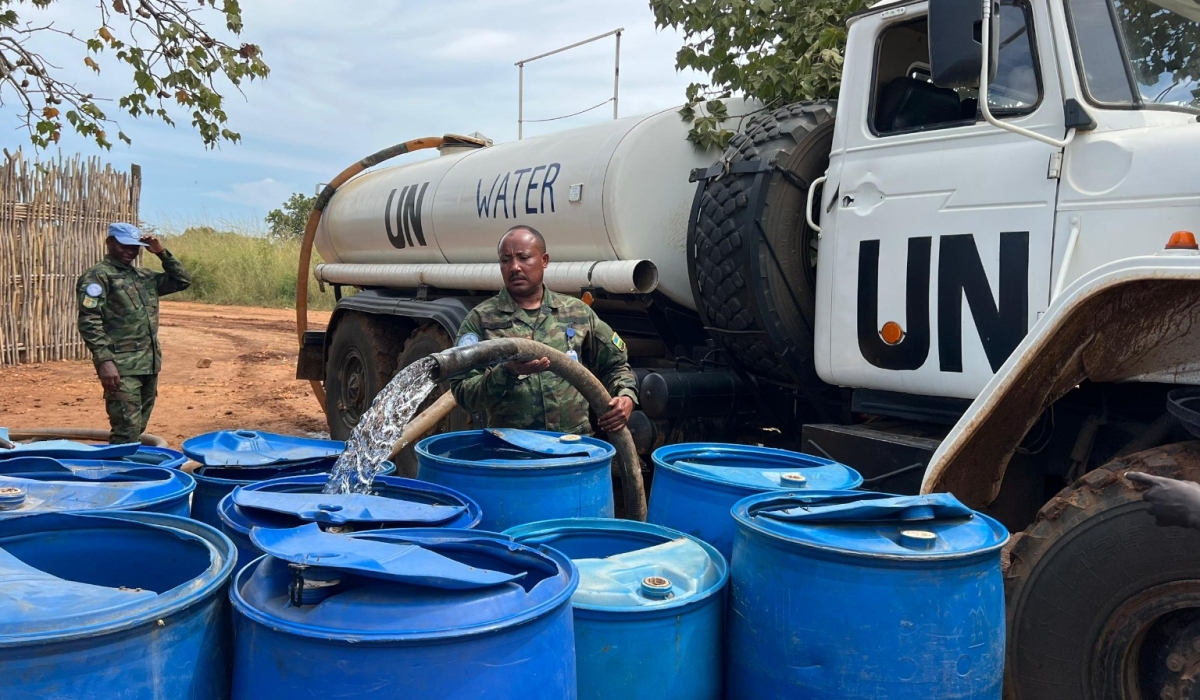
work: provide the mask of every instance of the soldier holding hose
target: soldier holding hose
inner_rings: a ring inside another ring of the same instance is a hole
[[[77,282],[79,332],[92,355],[98,377],[102,385],[110,424],[110,444],[137,443],[148,422],[157,396],[157,376],[161,368],[162,356],[157,338],[159,297],[186,289],[192,282],[183,265],[168,252],[156,237],[144,234],[130,223],[112,223],[108,228],[105,259],[84,273]],[[163,272],[134,267],[133,263],[143,246],[162,260]]]
[[[599,427],[608,433],[625,427],[637,401],[636,380],[629,365],[624,341],[581,300],[545,289],[542,276],[550,261],[543,236],[531,226],[519,225],[507,230],[498,243],[498,256],[506,289],[472,309],[458,332],[458,345],[467,345],[489,339],[509,337],[530,338],[550,346],[583,362],[614,396],[607,412],[597,418]],[[548,430],[566,433],[591,434],[587,401],[567,381],[547,371],[550,364],[546,357],[526,362],[511,362],[498,366],[479,368],[449,381],[457,404],[469,412],[487,411],[489,426]]]

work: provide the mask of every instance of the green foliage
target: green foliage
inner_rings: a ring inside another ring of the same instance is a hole
[[[125,65],[133,74],[133,90],[115,100],[119,109],[135,118],[146,116],[174,125],[171,108],[185,110],[206,147],[214,147],[223,141],[238,142],[241,136],[228,128],[219,77],[239,91],[243,81],[267,77],[269,70],[257,45],[244,43],[236,46],[212,35],[204,25],[210,18],[222,22],[230,35],[238,36],[243,28],[238,0],[110,0],[98,3],[99,27],[93,31],[62,30],[53,23],[22,20],[58,0],[0,0],[0,104],[8,94],[15,105],[33,144],[40,148],[59,142],[64,126],[108,149],[112,143],[105,127],[116,123],[98,104],[110,98],[99,97],[61,79],[61,64],[68,56],[45,57],[36,47],[38,36],[61,35],[77,42],[82,50],[81,62],[98,75],[106,59]],[[117,138],[129,144],[129,137],[118,129]]]
[[[690,68],[709,75],[708,83],[692,83],[686,90],[687,105],[680,111],[682,117],[693,124],[688,138],[701,145],[724,147],[733,133],[721,128],[725,107],[716,99],[738,93],[774,106],[805,100],[836,97],[840,82],[846,38],[846,16],[866,6],[866,0],[649,0],[658,27],[673,27],[684,32],[685,44],[676,55],[676,67],[681,70]]]
[[[192,277],[192,287],[169,298],[173,299],[231,305],[294,308],[300,244],[298,240],[276,240],[200,225],[186,228],[181,234],[160,233],[163,243],[185,265]],[[331,291],[322,292],[309,271],[309,308],[331,310],[335,302]],[[155,269],[161,269],[158,259],[150,255],[144,255],[142,264]]]
[[[316,196],[307,196],[301,193],[293,193],[283,205],[281,209],[271,210],[266,216],[265,221],[269,228],[269,236],[274,239],[285,240],[297,239],[301,238],[316,200]]]

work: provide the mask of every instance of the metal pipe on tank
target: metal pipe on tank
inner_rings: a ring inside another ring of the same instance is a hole
[[[361,264],[331,263],[318,265],[314,273],[317,280],[329,284],[338,284],[362,287],[413,288],[422,286],[481,291],[498,291],[505,287],[498,263],[486,263],[465,263]],[[649,260],[627,260],[623,261],[603,261],[550,263],[543,280],[550,290],[575,295],[584,289],[597,289],[617,294],[645,294],[654,290],[659,282],[657,268]]]

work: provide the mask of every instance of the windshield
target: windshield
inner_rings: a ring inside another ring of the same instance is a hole
[[[1085,84],[1091,99],[1099,103],[1137,106],[1158,105],[1200,110],[1200,4],[1190,0],[1070,0],[1071,17]]]

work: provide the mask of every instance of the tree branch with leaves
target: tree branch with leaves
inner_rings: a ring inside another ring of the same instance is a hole
[[[210,19],[221,21],[231,36],[240,36],[243,26],[238,0],[198,0],[194,5],[183,0],[106,0],[98,4],[98,28],[93,31],[60,28],[51,22],[29,21],[27,10],[45,10],[58,0],[0,0],[0,106],[14,104],[32,143],[41,149],[59,141],[65,127],[108,149],[112,145],[107,128],[117,123],[99,104],[113,99],[99,97],[65,78],[63,67],[50,59],[39,45],[44,38],[63,37],[79,45],[83,65],[98,74],[107,58],[132,70],[133,89],[116,98],[116,108],[133,117],[149,116],[174,126],[173,109],[190,110],[191,125],[198,131],[206,147],[213,148],[223,141],[236,142],[242,137],[227,126],[222,79],[240,92],[242,83],[270,74],[259,47],[249,43],[231,44],[205,28]],[[118,129],[117,138],[129,144],[129,137]]]
[[[774,107],[798,101],[836,97],[840,84],[846,38],[846,17],[868,4],[863,0],[649,0],[659,28],[672,27],[684,32],[685,44],[675,56],[678,70],[693,69],[708,75],[708,83],[691,83],[686,90],[686,103],[680,115],[692,124],[688,139],[704,146],[724,147],[734,132],[722,127],[728,113],[720,99],[740,94]]]

